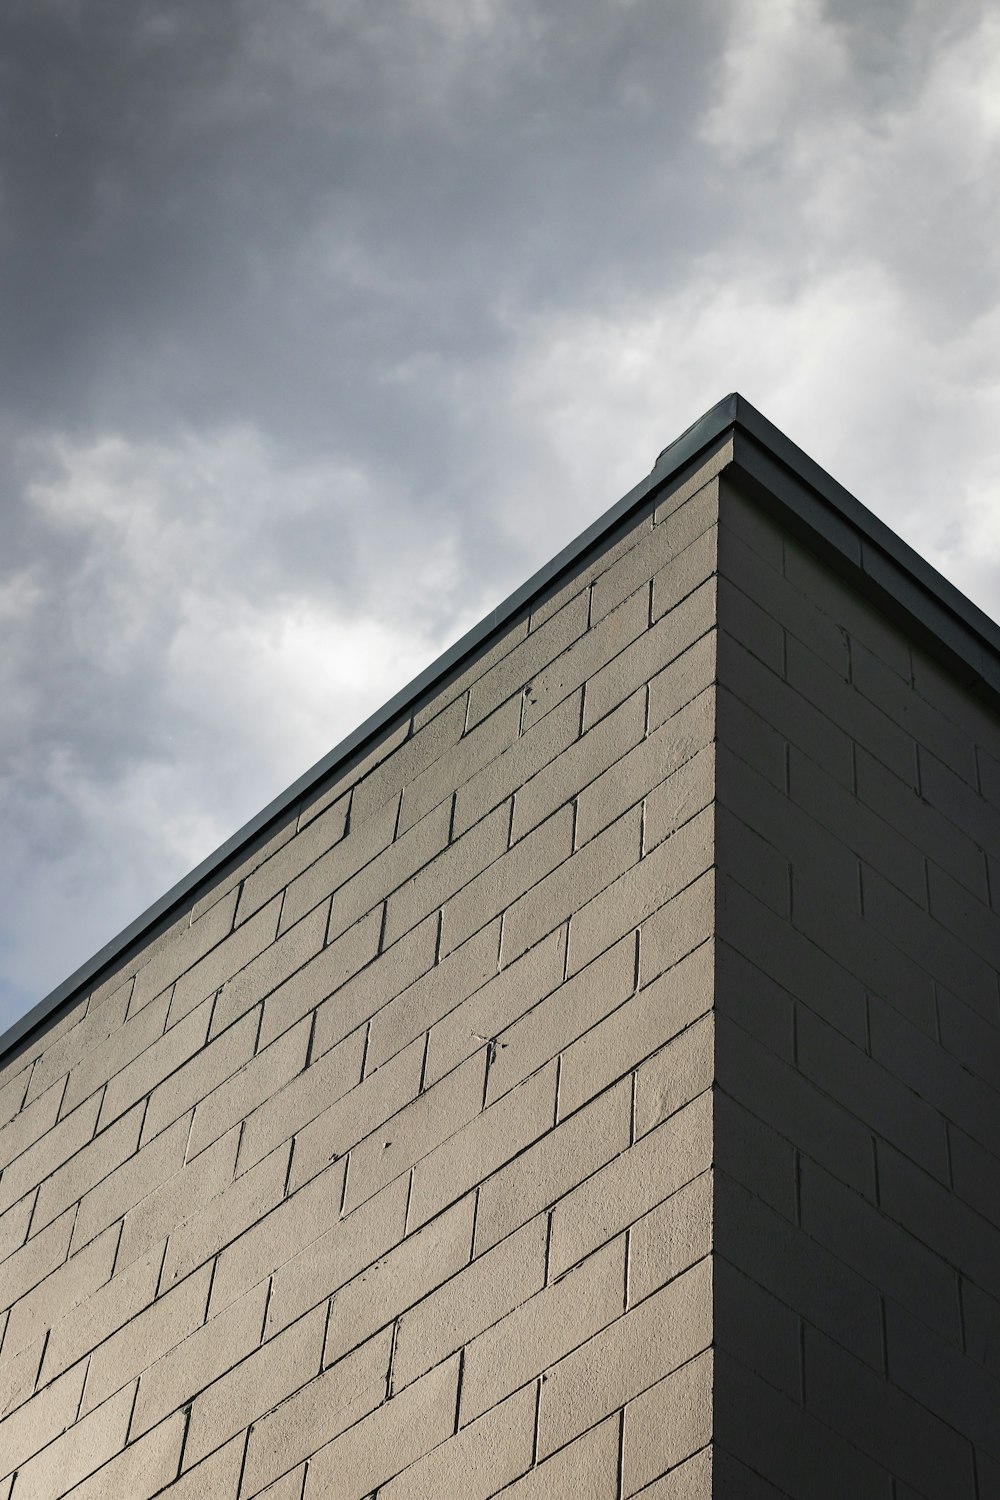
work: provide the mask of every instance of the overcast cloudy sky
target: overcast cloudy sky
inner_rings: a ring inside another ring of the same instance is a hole
[[[1000,616],[1000,11],[967,0],[390,0],[6,0],[0,23],[0,1025],[9,1025],[648,471],[659,449],[729,390],[738,389],[994,617]]]

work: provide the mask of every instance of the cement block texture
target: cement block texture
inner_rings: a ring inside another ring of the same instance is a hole
[[[624,522],[290,811],[164,931],[89,988],[0,1065],[0,1496],[5,1500],[174,1496],[179,1500],[775,1500],[989,1500],[1000,1465],[1000,989],[1000,723],[863,594],[738,486],[732,445],[718,445]]]
[[[986,857],[1000,827],[996,786],[976,772],[1000,750],[1000,719],[931,660],[914,638],[723,474],[720,479],[717,811],[716,980],[716,1110],[713,1241],[718,1270],[714,1313],[716,1450],[759,1475],[769,1496],[956,1496],[985,1500],[1000,1444],[1000,1399],[987,1336],[968,1337],[969,1311],[980,1329],[1000,1294],[999,930]]]
[[[718,455],[655,512],[653,502],[363,755],[319,790],[165,934],[4,1075],[0,1105],[0,1479],[12,1496],[217,1495],[219,1500],[529,1496],[621,1497],[662,1479],[680,1494],[705,1490],[690,1463],[711,1433],[712,828]]]

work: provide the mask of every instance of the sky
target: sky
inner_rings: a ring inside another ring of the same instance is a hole
[[[6,0],[0,32],[0,1031],[23,1014],[647,473],[661,448],[730,390],[738,390],[995,619],[1000,605],[1000,9],[965,0],[399,0],[97,0]]]

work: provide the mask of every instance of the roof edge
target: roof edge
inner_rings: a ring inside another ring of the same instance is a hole
[[[964,684],[1000,703],[1000,628],[738,393],[731,393],[705,413],[662,451],[648,475],[358,727],[0,1036],[0,1060],[28,1039],[53,1015],[147,942],[158,936],[203,889],[263,843],[275,824],[296,810],[334,771],[348,771],[376,739],[416,709],[486,643],[595,550],[602,541],[660,489],[684,479],[711,447],[732,434],[734,441],[733,468],[746,483],[839,568],[854,575],[865,593],[903,622],[958,671]]]

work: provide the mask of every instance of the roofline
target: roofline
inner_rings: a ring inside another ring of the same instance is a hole
[[[333,772],[349,770],[373,742],[410,714],[490,640],[590,554],[660,489],[685,478],[712,449],[732,437],[733,458],[728,468],[772,511],[874,602],[912,633],[972,690],[1000,706],[1000,627],[978,608],[741,396],[734,392],[711,408],[660,453],[652,472],[351,733],[0,1036],[0,1061],[67,1003],[165,929],[212,882],[263,843],[275,824],[297,809]]]

